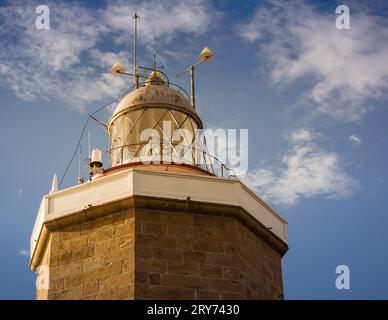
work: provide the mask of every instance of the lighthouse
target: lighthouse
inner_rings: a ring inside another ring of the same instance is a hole
[[[170,81],[167,75],[154,64],[150,68],[136,65],[136,40],[134,73],[127,73],[118,61],[112,68],[113,74],[134,76],[134,88],[120,100],[106,125],[109,143],[107,163],[103,163],[102,151],[96,149],[90,154],[90,180],[64,189],[59,188],[55,177],[51,192],[43,197],[31,235],[30,268],[37,273],[37,299],[193,299],[197,300],[254,299],[284,299],[281,259],[287,251],[287,222],[239,179],[226,173],[228,168],[212,158],[203,147],[203,141],[196,131],[203,129],[203,123],[195,105],[194,70],[199,63],[210,60],[214,54],[207,48],[200,54],[198,62],[187,69],[192,82],[190,93]]]

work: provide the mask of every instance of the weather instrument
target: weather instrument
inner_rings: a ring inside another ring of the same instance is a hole
[[[214,56],[213,52],[208,48],[206,46],[202,51],[199,56],[199,60],[193,64],[188,67],[187,69],[182,72],[177,74],[177,78],[188,72],[190,73],[191,91],[191,102],[195,110],[195,84],[194,71],[196,67],[197,66],[201,63],[205,61],[210,61]]]
[[[122,64],[117,60],[114,64],[111,69],[111,73],[115,75],[125,75],[134,77],[134,85],[135,89],[139,89],[139,78],[143,78],[147,79],[149,75],[145,74],[138,73],[139,69],[150,71],[155,71],[163,75],[167,80],[169,85],[169,81],[167,75],[158,68],[157,67],[155,61],[155,55],[154,55],[152,68],[139,66],[137,64],[137,25],[139,17],[136,13],[133,17],[134,23],[134,60],[133,73],[126,72],[126,71]],[[190,83],[191,87],[190,96],[190,100],[193,107],[195,110],[195,83],[194,72],[196,67],[203,62],[213,60],[214,54],[207,46],[200,52],[198,61],[191,65],[185,70],[177,74],[176,77],[178,78],[188,72],[189,72],[190,76]]]

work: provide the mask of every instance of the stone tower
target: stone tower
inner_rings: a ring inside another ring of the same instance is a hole
[[[108,168],[104,169],[92,158],[92,177],[90,181],[60,191],[54,186],[51,193],[43,197],[31,238],[31,269],[38,273],[37,299],[283,299],[281,259],[287,250],[287,222],[240,181],[217,174],[208,167],[199,165],[198,158],[203,153],[198,147],[194,131],[202,128],[202,123],[193,105],[182,93],[181,89],[175,89],[155,67],[146,80],[121,100],[107,125],[110,143]],[[157,141],[150,137],[160,136]]]

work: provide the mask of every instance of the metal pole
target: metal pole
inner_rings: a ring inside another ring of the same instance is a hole
[[[83,147],[79,146],[79,159],[78,176],[78,184],[79,184],[83,183],[81,175],[82,165],[82,148]]]
[[[190,66],[190,70],[191,88],[191,102],[194,109],[195,111],[195,85],[194,72],[195,68],[194,65],[192,65]]]
[[[90,134],[90,130],[88,130],[88,156],[90,159],[91,155],[91,141]]]
[[[92,173],[90,165],[91,163],[91,148],[90,135],[90,131],[88,131],[88,155],[89,153],[88,158],[89,174],[89,181],[93,180],[92,179]]]
[[[137,19],[140,17],[135,13],[134,17],[133,15],[134,23],[134,83],[136,90],[139,86],[139,78],[137,72],[138,71],[137,68]]]

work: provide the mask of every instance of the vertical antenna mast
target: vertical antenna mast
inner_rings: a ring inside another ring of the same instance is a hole
[[[79,150],[79,159],[78,176],[78,184],[84,183],[83,182],[83,178],[81,177],[82,163],[82,148],[80,145]]]
[[[88,131],[88,158],[89,174],[89,180],[90,182],[92,178],[91,169],[90,171],[91,157],[91,150],[90,135],[90,131]]]
[[[90,160],[91,154],[91,150],[90,135],[90,131],[88,131],[88,156]]]
[[[205,61],[210,61],[214,56],[213,52],[208,48],[206,46],[202,51],[199,56],[199,60],[193,64],[188,67],[190,68],[188,68],[182,72],[177,74],[176,76],[179,77],[187,72],[191,73],[190,74],[191,94],[191,103],[194,109],[196,104],[195,101],[195,82],[194,73],[196,66]]]
[[[156,55],[154,52],[153,57],[153,61],[152,66],[155,71],[156,67]]]
[[[139,78],[137,72],[138,71],[137,68],[137,21],[140,17],[135,13],[134,17],[133,15],[134,25],[134,74],[135,88],[137,89],[139,86]]]
[[[194,73],[195,67],[196,66],[192,65],[190,67],[190,75],[191,93],[191,102],[194,109],[194,110],[196,109],[195,98],[195,84]]]

